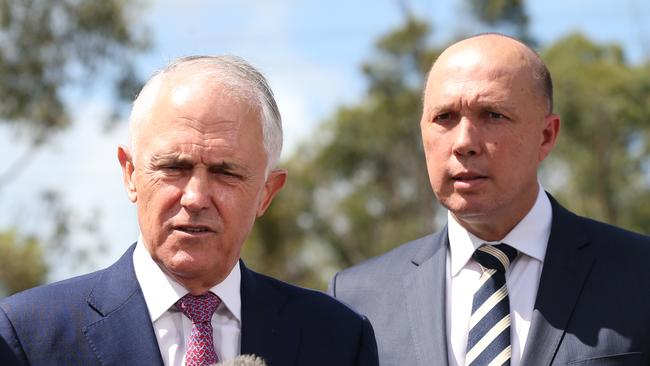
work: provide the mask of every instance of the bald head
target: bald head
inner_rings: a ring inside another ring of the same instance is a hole
[[[427,85],[444,76],[443,73],[449,72],[448,67],[452,66],[461,69],[472,67],[481,67],[488,73],[493,73],[496,77],[503,73],[510,73],[522,79],[528,79],[531,88],[545,105],[547,113],[552,113],[553,107],[553,90],[551,76],[545,64],[534,50],[518,40],[501,34],[481,34],[460,41],[451,45],[441,54],[433,65],[427,81]]]
[[[535,52],[521,42],[502,35],[488,34],[470,38],[452,45],[443,52],[433,65],[429,75],[424,97],[424,108],[420,125],[431,186],[441,204],[447,208],[462,226],[483,240],[492,241],[501,240],[524,216],[533,206],[539,191],[537,168],[554,147],[560,124],[559,116],[552,113],[551,84],[547,69]]]

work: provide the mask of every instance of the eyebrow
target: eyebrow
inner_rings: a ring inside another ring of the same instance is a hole
[[[179,153],[170,153],[168,154],[157,154],[152,156],[150,161],[153,166],[157,166],[169,164],[173,164],[188,168],[194,166],[195,164],[192,160],[185,158],[181,158]],[[242,165],[234,162],[230,162],[222,159],[222,160],[216,163],[212,163],[208,164],[208,170],[215,171],[240,171],[244,173],[248,173],[248,169]]]
[[[155,166],[167,164],[171,163],[183,165],[193,165],[191,161],[187,159],[181,159],[179,153],[167,153],[163,154],[156,154],[152,155],[150,159],[150,163]]]
[[[427,110],[431,112],[434,111],[439,111],[452,109],[454,108],[454,104],[452,103],[438,103],[440,104],[430,105],[428,106]]]
[[[229,162],[222,160],[221,162],[208,165],[208,170],[213,171],[242,171],[247,172],[247,169],[240,165],[235,163]]]
[[[507,111],[511,112],[512,106],[507,99],[486,98],[482,100],[471,103],[473,108],[490,109],[498,109]],[[458,109],[458,103],[451,103],[443,102],[434,105],[430,105],[427,111],[431,113],[436,112],[454,111]]]

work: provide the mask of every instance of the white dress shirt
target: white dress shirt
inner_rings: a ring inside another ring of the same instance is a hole
[[[136,276],[142,290],[150,316],[164,364],[168,366],[181,366],[185,365],[186,343],[191,333],[192,321],[174,307],[175,302],[188,293],[186,289],[161,270],[151,257],[144,244],[141,235],[134,251],[133,259]],[[222,301],[212,318],[213,334],[216,353],[220,361],[230,360],[240,354],[241,314],[240,280],[241,275],[238,261],[226,279],[211,289]]]
[[[450,246],[447,257],[446,292],[446,319],[448,350],[448,358],[450,366],[464,366],[474,291],[478,289],[481,268],[477,262],[471,258],[474,251],[484,243],[491,244],[505,243],[518,250],[520,254],[506,272],[506,281],[510,305],[511,321],[511,344],[512,348],[511,365],[516,366],[520,364],[528,333],[551,227],[552,215],[552,206],[541,185],[535,204],[524,218],[499,242],[485,242],[466,230],[448,212],[448,231]]]

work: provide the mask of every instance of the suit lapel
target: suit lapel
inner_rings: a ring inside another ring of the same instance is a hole
[[[246,268],[243,262],[240,262],[242,277],[241,287],[242,311],[241,354],[253,354],[262,358],[270,365],[283,365],[290,366],[296,364],[297,353],[300,341],[300,328],[290,314],[284,314],[283,309],[288,300],[286,296],[270,283],[271,280]]]
[[[421,251],[412,259],[413,269],[404,279],[404,285],[408,318],[419,366],[432,365],[448,365],[447,355],[445,301],[446,256],[448,239],[446,227],[428,240],[432,241],[423,247]]]
[[[96,284],[87,299],[90,310],[97,313],[97,320],[86,326],[83,331],[87,339],[101,364],[132,364],[163,365],[162,360],[145,301],[134,271],[132,258],[134,245],[114,265],[100,273]]]
[[[544,262],[530,329],[521,363],[523,365],[551,365],[564,333],[571,314],[575,306],[593,262],[595,248],[589,244],[588,236],[582,230],[576,216],[562,207],[549,195],[553,209],[552,227]]]

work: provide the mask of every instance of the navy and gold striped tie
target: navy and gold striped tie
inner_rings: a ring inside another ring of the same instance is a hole
[[[479,263],[483,271],[480,281],[480,286],[474,295],[471,315],[465,364],[467,366],[499,366],[510,365],[511,352],[510,331],[511,322],[508,295],[505,278],[505,272],[517,256],[517,250],[505,244],[497,245],[484,245],[478,248],[473,255],[473,259]]]

